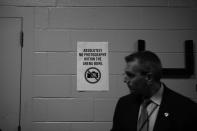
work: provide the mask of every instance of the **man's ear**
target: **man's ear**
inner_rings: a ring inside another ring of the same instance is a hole
[[[147,73],[146,76],[146,80],[148,81],[152,81],[153,80],[153,76],[152,73]]]

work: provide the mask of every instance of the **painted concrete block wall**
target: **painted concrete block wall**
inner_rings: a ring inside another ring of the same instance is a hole
[[[34,16],[35,40],[33,56],[34,56],[33,64],[32,83],[33,81],[32,96],[32,131],[109,131],[112,125],[112,119],[116,103],[119,97],[128,94],[127,86],[123,82],[123,73],[125,65],[124,57],[132,52],[137,50],[137,40],[142,39],[146,41],[146,49],[153,51],[159,55],[165,68],[180,68],[184,67],[184,41],[190,39],[197,43],[197,4],[196,0],[113,0],[22,0],[0,0],[0,5],[19,6],[34,6]],[[77,58],[76,54],[77,46],[77,41],[105,41],[109,42],[109,85],[110,90],[105,92],[78,92],[76,89],[77,84],[76,78]],[[195,66],[195,75],[188,79],[164,79],[162,80],[172,89],[197,101],[196,84],[197,71]],[[197,46],[195,46],[195,61],[197,66]]]
[[[44,14],[43,19],[37,20],[36,27],[36,32],[35,55],[36,59],[35,63],[40,65],[35,67],[34,77],[39,80],[38,76],[54,83],[56,83],[55,77],[69,77],[68,79],[73,79],[71,84],[68,80],[65,84],[63,78],[58,87],[54,93],[50,93],[50,91],[42,91],[42,94],[39,94],[41,87],[37,85],[34,100],[35,105],[36,104],[43,100],[46,103],[41,104],[39,109],[35,110],[35,117],[39,111],[40,112],[48,110],[44,118],[38,114],[38,118],[34,119],[34,126],[39,130],[41,125],[45,127],[51,124],[59,123],[70,124],[68,130],[79,131],[83,130],[85,131],[89,130],[108,131],[111,127],[111,123],[116,102],[119,97],[128,93],[128,90],[122,79],[123,79],[122,75],[125,64],[124,57],[131,52],[136,50],[138,38],[146,40],[147,45],[147,49],[151,50],[157,53],[162,60],[164,67],[184,67],[184,62],[183,45],[185,40],[190,39],[196,40],[196,23],[194,17],[196,15],[192,8],[144,7],[124,7],[116,5],[109,7],[104,7],[102,6],[110,6],[104,3],[94,3],[96,7],[89,3],[91,1],[84,3],[70,3],[77,7],[69,7],[70,5],[66,5],[60,1],[58,1],[58,6],[65,6],[67,7],[36,8],[37,15]],[[106,92],[76,92],[76,57],[77,41],[109,41],[109,61],[110,83],[110,91]],[[194,99],[196,98],[195,83],[196,85],[196,77],[189,79],[164,80],[169,87],[181,93]],[[76,106],[76,101],[80,102],[81,105]],[[81,109],[79,110],[72,109],[75,107]],[[83,7],[86,4],[91,7]],[[84,115],[81,116],[80,111],[82,111]],[[65,92],[63,94],[55,92]],[[47,88],[56,88],[55,86]],[[40,81],[44,84],[46,82]],[[71,105],[73,108],[69,109]]]

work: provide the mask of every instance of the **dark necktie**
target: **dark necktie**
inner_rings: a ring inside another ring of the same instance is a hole
[[[137,125],[137,131],[148,131],[148,122],[149,124],[148,117],[147,107],[151,102],[151,100],[144,100],[144,102],[142,104],[140,117],[139,117]]]

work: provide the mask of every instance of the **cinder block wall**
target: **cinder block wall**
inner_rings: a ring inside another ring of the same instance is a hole
[[[124,57],[130,53],[137,50],[137,40],[142,39],[146,41],[146,49],[156,52],[160,57],[165,68],[179,68],[184,67],[184,41],[190,39],[197,43],[197,0],[104,0],[0,0],[0,6],[34,6],[35,39],[32,81],[33,81],[32,98],[32,131],[109,131],[112,125],[112,119],[116,103],[119,97],[128,93],[128,89],[124,83],[122,74],[125,64]],[[79,92],[75,89],[77,84],[76,77],[77,59],[76,55],[77,41],[109,41],[109,85],[110,90],[106,92]],[[196,78],[197,70],[195,74],[191,79],[163,79],[164,82],[172,89],[197,101],[196,85],[197,83]],[[197,46],[195,46],[195,61],[197,66]]]

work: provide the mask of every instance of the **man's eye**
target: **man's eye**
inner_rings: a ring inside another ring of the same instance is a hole
[[[125,72],[126,75],[131,78],[135,77],[135,75],[134,74],[129,72]]]

